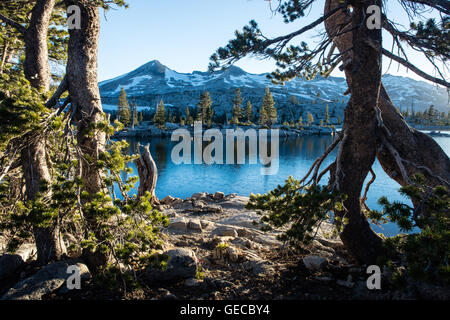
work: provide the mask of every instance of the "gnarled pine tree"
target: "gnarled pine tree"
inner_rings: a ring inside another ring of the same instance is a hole
[[[248,54],[275,59],[279,68],[271,74],[274,81],[285,81],[300,75],[310,79],[319,73],[327,77],[338,65],[345,73],[351,97],[346,108],[343,130],[335,142],[340,142],[338,155],[333,164],[320,171],[320,167],[326,157],[339,143],[333,143],[323,156],[318,159],[301,182],[305,182],[312,173],[309,183],[317,184],[327,171],[331,173],[329,188],[345,194],[344,210],[335,212],[339,216],[345,216],[348,221],[340,235],[347,248],[362,263],[374,263],[383,250],[382,239],[371,229],[366,217],[367,207],[364,201],[371,183],[365,187],[362,197],[364,182],[377,156],[387,174],[402,185],[412,184],[411,175],[421,172],[430,186],[443,185],[448,188],[450,179],[450,161],[446,154],[432,138],[410,127],[393,105],[381,81],[381,63],[383,55],[403,65],[423,78],[446,87],[450,87],[438,65],[449,60],[449,22],[450,5],[448,1],[410,0],[399,0],[409,17],[421,17],[421,13],[431,8],[441,14],[439,23],[434,20],[412,24],[410,30],[399,30],[383,10],[383,2],[379,0],[326,0],[323,16],[294,32],[274,38],[264,36],[255,21],[251,21],[227,46],[218,49],[211,59],[210,69],[229,66]],[[295,21],[303,16],[316,2],[308,0],[280,0],[275,10],[281,13],[287,23]],[[408,60],[403,45],[425,54],[440,76],[434,77],[416,67]],[[322,24],[325,24],[326,33],[323,40],[315,48],[311,48],[304,42],[293,44],[300,36]],[[381,29],[386,30],[392,37],[400,55],[394,55],[393,50],[383,49]],[[373,5],[380,9],[380,28],[373,27]]]

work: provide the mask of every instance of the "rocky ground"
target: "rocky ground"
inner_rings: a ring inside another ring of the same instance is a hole
[[[38,269],[33,264],[33,244],[23,245],[15,255],[0,255],[0,294],[3,299],[303,299],[323,300],[360,299],[449,299],[450,295],[445,289],[422,285],[409,285],[403,289],[394,289],[389,282],[389,274],[383,273],[382,290],[368,290],[366,284],[366,266],[357,266],[345,250],[339,239],[325,237],[331,225],[323,224],[312,244],[299,251],[294,251],[277,240],[275,232],[265,233],[260,230],[259,215],[244,208],[249,198],[233,194],[225,196],[221,191],[214,194],[198,193],[187,199],[167,197],[161,201],[160,210],[170,218],[170,226],[163,231],[165,243],[163,250],[170,258],[166,272],[150,269],[137,276],[143,284],[138,288],[108,290],[92,278],[87,267],[79,261],[60,261]],[[82,285],[80,290],[68,290],[65,284],[68,276],[67,266],[77,263],[81,271]]]

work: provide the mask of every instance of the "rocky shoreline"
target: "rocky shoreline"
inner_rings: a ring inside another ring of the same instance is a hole
[[[96,285],[86,265],[78,259],[56,262],[40,268],[33,267],[35,248],[32,243],[24,245],[14,254],[0,254],[0,295],[4,300],[15,299],[35,300],[46,299],[181,299],[187,300],[212,299],[306,299],[322,300],[327,299],[339,300],[366,299],[449,299],[448,289],[413,283],[402,289],[397,289],[392,286],[387,270],[382,275],[382,290],[368,290],[366,284],[367,279],[366,266],[357,265],[348,254],[339,238],[325,236],[332,225],[323,222],[316,238],[309,246],[296,251],[277,240],[277,232],[262,232],[258,213],[244,208],[249,198],[234,194],[226,195],[218,191],[214,194],[197,193],[186,199],[165,197],[157,208],[171,220],[169,226],[163,230],[164,245],[161,252],[170,257],[165,272],[149,268],[139,276],[146,284],[145,288],[123,292],[106,290]],[[69,264],[77,264],[82,272],[82,290],[67,290],[65,283],[68,276],[66,269]],[[65,235],[66,246],[71,246],[71,237]]]
[[[130,137],[135,138],[162,137],[170,137],[175,130],[180,129],[187,129],[193,136],[194,130],[194,126],[182,126],[172,123],[167,123],[164,129],[159,128],[154,125],[147,125],[137,126],[133,129],[130,128],[116,133],[113,138],[126,138]],[[270,129],[279,129],[279,138],[318,135],[332,135],[336,133],[336,128],[329,126],[306,126],[301,129],[288,127],[279,125],[275,125]],[[224,125],[222,126],[214,126],[209,129],[217,129],[224,135],[226,135],[226,130],[230,129],[233,130],[241,129],[244,131],[250,129],[258,130],[261,127],[254,125]]]

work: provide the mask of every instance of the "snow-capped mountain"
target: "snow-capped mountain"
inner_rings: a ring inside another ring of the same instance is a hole
[[[348,89],[344,78],[334,77],[325,78],[317,77],[313,80],[309,81],[297,78],[283,85],[276,85],[271,83],[266,74],[250,74],[240,68],[233,66],[224,71],[218,71],[214,73],[195,71],[189,74],[176,72],[154,60],[126,74],[110,80],[104,81],[99,84],[103,103],[106,109],[115,108],[120,91],[123,86],[129,99],[134,99],[139,106],[155,106],[159,100],[163,99],[166,105],[171,105],[183,109],[188,105],[192,106],[197,105],[201,91],[209,91],[213,102],[213,107],[216,112],[230,111],[235,89],[240,87],[244,101],[250,100],[256,109],[261,105],[264,89],[269,85],[275,99],[279,113],[284,114],[287,118],[298,117],[299,113],[312,110],[317,113],[328,104],[330,109],[336,116],[341,114],[349,97],[342,94]],[[447,111],[449,107],[446,90],[426,83],[408,78],[386,75],[383,79],[385,86],[393,101],[399,108],[403,109],[412,104],[416,111],[426,108],[433,103],[438,110]]]
[[[450,110],[449,97],[446,89],[442,87],[430,84],[426,82],[420,81],[405,77],[395,76],[388,74],[383,77],[383,83],[391,99],[397,107],[404,109],[414,107],[415,111],[422,111],[432,105],[441,111],[446,112]]]

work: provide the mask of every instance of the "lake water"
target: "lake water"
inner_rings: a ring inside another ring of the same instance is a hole
[[[290,138],[286,140],[280,139],[279,154],[279,169],[276,175],[261,175],[260,170],[263,166],[259,160],[257,164],[249,164],[246,154],[246,163],[241,165],[237,164],[175,164],[171,158],[172,148],[179,142],[173,142],[168,138],[154,138],[147,140],[142,140],[129,139],[130,147],[133,151],[138,141],[142,144],[150,143],[150,150],[158,168],[158,179],[156,189],[156,195],[161,199],[168,195],[175,197],[186,198],[197,192],[213,193],[220,190],[226,194],[234,193],[247,196],[251,193],[265,193],[282,183],[291,175],[300,180],[307,172],[317,157],[321,155],[332,142],[334,138],[330,136],[306,136],[304,137]],[[398,200],[405,202],[410,202],[398,193],[399,186],[394,180],[390,179],[382,169],[377,160],[373,167],[377,178],[370,188],[367,204],[372,208],[379,208],[377,201],[381,196],[386,195],[391,201]],[[381,229],[373,225],[375,232],[381,232],[387,236],[392,236],[399,232],[397,226],[389,224]],[[436,141],[440,144],[447,154],[450,154],[450,138],[444,137],[435,137]],[[324,168],[336,158],[337,149],[335,149],[323,163],[322,168]],[[321,182],[326,183],[329,178],[325,176]],[[137,172],[133,164],[133,171]]]

